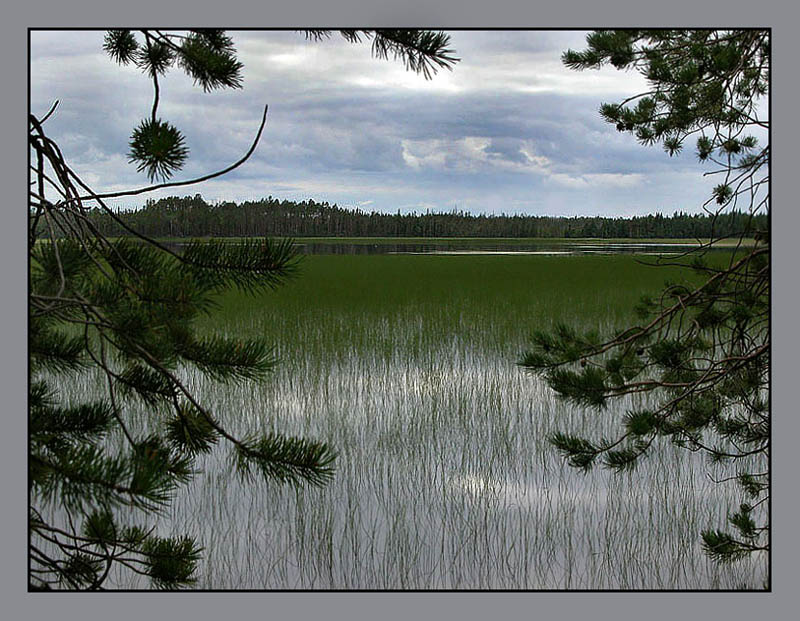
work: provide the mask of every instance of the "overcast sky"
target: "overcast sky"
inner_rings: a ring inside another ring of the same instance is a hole
[[[270,104],[267,125],[254,156],[240,168],[222,178],[150,196],[201,194],[208,200],[253,200],[269,196],[299,200],[309,199],[386,212],[464,209],[475,213],[521,213],[539,215],[631,215],[681,210],[698,213],[714,182],[704,177],[691,148],[671,159],[660,147],[645,147],[600,119],[598,106],[645,90],[646,84],[637,73],[612,70],[577,72],[563,67],[559,57],[567,48],[583,49],[586,33],[561,31],[452,31],[451,46],[462,61],[428,81],[406,70],[400,61],[372,59],[369,44],[353,45],[336,36],[316,43],[293,31],[231,31],[243,67],[244,88],[205,93],[176,67],[161,82],[160,116],[183,131],[191,155],[175,181],[219,170],[239,159],[248,148],[258,128],[264,104]],[[31,112],[41,117],[57,99],[60,106],[45,127],[75,171],[97,191],[115,191],[147,185],[147,177],[126,160],[130,131],[151,112],[153,83],[136,67],[120,67],[102,51],[102,31],[32,31],[31,36]],[[122,205],[140,205],[145,198],[127,198]]]

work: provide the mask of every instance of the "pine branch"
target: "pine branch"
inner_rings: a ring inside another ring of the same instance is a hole
[[[241,88],[243,81],[241,71],[244,65],[236,59],[231,39],[219,31],[194,32],[184,39],[180,47],[179,64],[205,92],[222,88]]]
[[[202,548],[198,546],[194,539],[189,537],[171,538],[148,538],[143,545],[142,550],[148,561],[147,574],[152,580],[155,587],[162,590],[170,590],[193,585],[196,581],[194,573],[201,556]]]
[[[431,79],[441,68],[452,70],[453,65],[461,60],[453,55],[453,50],[448,47],[450,43],[450,37],[446,33],[423,30],[377,29],[373,40],[372,51],[377,58],[388,59],[390,55],[403,62],[408,70],[420,73],[427,79]]]
[[[579,405],[586,405],[604,409],[606,405],[606,394],[608,389],[605,383],[605,374],[602,370],[587,366],[582,372],[578,373],[570,370],[559,368],[550,370],[547,377],[548,383],[558,394],[569,401]]]
[[[43,406],[39,404],[32,404],[29,419],[29,431],[31,446],[48,445],[57,440],[70,442],[77,441],[94,443],[103,438],[113,427],[114,420],[110,405],[104,401],[92,403],[86,403],[68,407]]]
[[[61,334],[47,328],[35,320],[31,320],[29,327],[29,349],[32,372],[48,371],[54,373],[62,373],[84,369],[87,365],[84,354],[83,338],[79,336],[69,336]]]
[[[274,289],[295,275],[302,257],[298,253],[291,239],[277,241],[266,239],[230,243],[215,241],[202,242],[193,240],[185,249],[182,259],[188,273],[197,281],[207,288],[225,288],[233,286],[251,294],[266,289]]]
[[[256,471],[266,479],[299,486],[305,482],[314,485],[322,485],[328,482],[334,474],[333,465],[336,455],[325,443],[315,442],[300,438],[286,437],[272,433],[265,436],[245,440],[235,446],[233,456],[235,468],[244,479],[252,481]]]
[[[146,403],[151,406],[156,406],[162,403],[171,401],[176,395],[175,388],[167,377],[155,370],[139,364],[131,364],[115,377],[123,394],[128,395],[136,394]]]
[[[261,377],[275,367],[276,361],[272,355],[273,349],[262,340],[253,339],[245,340],[215,336],[198,340],[181,345],[178,351],[182,358],[194,364],[201,372],[218,381],[239,380],[252,380]]]
[[[425,79],[430,79],[441,69],[452,70],[453,66],[460,61],[450,47],[450,36],[445,33],[426,30],[408,29],[380,29],[372,30],[342,29],[338,31],[349,43],[360,43],[363,38],[373,41],[371,50],[374,57],[385,60],[391,57],[404,63],[407,70],[423,75]],[[329,38],[332,31],[317,29],[304,30],[307,39],[318,41]]]
[[[200,453],[207,453],[218,443],[220,435],[204,413],[199,411],[188,404],[176,404],[176,416],[167,423],[167,429],[166,438],[173,448],[179,452],[194,456]]]

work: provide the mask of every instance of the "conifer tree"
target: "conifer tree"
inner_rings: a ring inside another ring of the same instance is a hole
[[[182,376],[188,370],[224,384],[259,380],[276,365],[268,342],[205,333],[197,329],[197,319],[213,311],[216,295],[230,287],[253,293],[278,286],[295,273],[298,258],[290,242],[252,241],[234,245],[215,242],[193,242],[179,255],[129,227],[106,203],[109,198],[138,195],[163,187],[191,185],[224,174],[245,162],[256,148],[266,121],[266,107],[252,146],[236,164],[193,180],[166,182],[184,164],[189,154],[181,131],[159,116],[160,83],[170,68],[180,67],[205,91],[242,86],[242,68],[231,38],[220,29],[183,32],[111,30],[105,37],[104,49],[116,63],[137,65],[153,83],[153,107],[131,134],[128,159],[155,184],[116,193],[95,193],[67,164],[56,142],[45,133],[45,125],[55,106],[41,118],[29,115],[29,143],[31,156],[29,249],[30,255],[29,336],[30,371],[29,410],[29,589],[103,589],[115,567],[147,576],[155,588],[181,588],[193,585],[202,545],[189,535],[160,538],[147,518],[155,518],[166,509],[176,489],[194,477],[196,456],[227,446],[233,469],[253,484],[323,485],[333,474],[335,451],[323,442],[271,433],[236,438],[220,421],[221,417],[198,400]],[[427,77],[454,62],[446,36],[423,31],[344,31],[346,39],[371,38],[377,57],[395,56]],[[88,214],[100,209],[137,239],[112,240],[101,234]],[[103,399],[89,399],[79,378],[98,372],[105,386]],[[136,402],[147,414],[144,424],[131,413]],[[65,385],[73,384],[73,398],[65,396]],[[326,34],[315,30],[307,36],[320,39]]]
[[[604,338],[561,325],[553,332],[539,332],[519,364],[540,376],[562,397],[581,406],[603,410],[609,401],[626,394],[647,395],[649,405],[626,412],[617,438],[583,438],[567,432],[555,433],[550,440],[572,466],[587,471],[597,463],[616,471],[631,471],[655,443],[666,441],[730,466],[730,474],[717,482],[739,485],[742,503],[729,513],[728,525],[701,532],[703,546],[710,558],[726,563],[769,548],[770,420],[770,267],[769,230],[748,230],[747,221],[737,237],[755,235],[755,244],[742,244],[723,266],[706,251],[720,241],[718,235],[679,262],[692,267],[698,278],[668,285],[659,298],[643,300],[640,309],[641,323]],[[693,142],[697,159],[712,166],[708,174],[719,180],[703,207],[712,216],[737,209],[752,215],[769,214],[769,144],[759,145],[758,134],[768,137],[769,119],[765,116],[770,80],[770,33],[763,30],[626,30],[591,32],[585,51],[565,51],[562,62],[576,70],[594,69],[609,64],[616,68],[639,71],[648,81],[649,90],[618,103],[602,104],[600,114],[619,131],[630,133],[643,145],[660,144],[671,157]]]

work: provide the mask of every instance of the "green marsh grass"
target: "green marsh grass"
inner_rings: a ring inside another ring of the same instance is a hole
[[[274,343],[282,364],[266,382],[221,389],[186,371],[186,377],[202,399],[233,432],[264,429],[322,439],[338,450],[336,476],[327,487],[297,490],[266,484],[247,487],[235,477],[221,451],[201,461],[204,472],[179,494],[160,530],[195,535],[207,546],[197,586],[214,589],[694,589],[762,588],[767,561],[759,556],[734,565],[715,566],[705,558],[699,546],[701,529],[723,525],[727,510],[739,502],[734,489],[709,482],[712,467],[694,455],[663,444],[632,474],[615,475],[598,469],[586,475],[567,467],[546,439],[555,430],[611,437],[622,412],[637,403],[629,396],[602,413],[560,402],[541,381],[525,373],[515,363],[528,345],[531,332],[565,322],[586,329],[611,330],[634,321],[632,309],[643,293],[658,293],[664,280],[681,278],[679,269],[642,266],[631,256],[489,256],[328,255],[306,257],[300,277],[279,290],[254,297],[231,292],[220,300],[220,307],[203,329],[264,337]],[[117,575],[118,587],[147,587],[132,576]],[[133,413],[144,429],[147,412]]]

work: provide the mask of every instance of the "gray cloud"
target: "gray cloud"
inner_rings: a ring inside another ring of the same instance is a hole
[[[636,213],[682,209],[696,212],[709,191],[691,154],[669,159],[659,148],[645,148],[601,121],[597,111],[600,104],[632,94],[641,83],[636,75],[614,72],[573,73],[560,65],[560,54],[568,47],[581,47],[582,33],[537,31],[455,31],[451,40],[462,62],[428,82],[404,70],[401,63],[371,58],[368,45],[351,45],[338,38],[315,43],[294,32],[233,32],[244,67],[244,89],[205,94],[177,69],[162,80],[160,114],[184,131],[191,154],[181,179],[223,168],[240,157],[251,144],[264,104],[270,104],[268,122],[258,150],[247,164],[226,177],[185,192],[200,192],[210,198],[240,200],[272,195],[323,200],[389,211],[431,208],[559,214]],[[76,170],[98,190],[134,187],[147,181],[125,161],[130,130],[151,111],[152,84],[136,67],[119,67],[101,52],[103,32],[33,32],[31,38],[31,103],[34,114],[43,114],[55,98],[62,102],[47,126]]]

